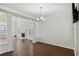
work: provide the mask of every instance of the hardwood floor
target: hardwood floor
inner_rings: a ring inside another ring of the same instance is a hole
[[[43,43],[39,42],[33,44],[31,40],[27,40],[25,39],[23,40],[15,40],[13,45],[14,51],[8,52],[0,55],[1,56],[74,56],[74,51],[70,49],[60,47],[56,46]]]
[[[7,52],[0,55],[3,56],[28,56],[33,55],[32,52],[33,50],[33,46],[31,45],[33,45],[31,40],[24,39],[20,39],[16,40],[15,38],[13,45],[13,51]]]
[[[34,55],[39,56],[74,56],[74,51],[70,49],[65,48],[56,46],[43,43],[39,42],[38,42],[34,44]]]

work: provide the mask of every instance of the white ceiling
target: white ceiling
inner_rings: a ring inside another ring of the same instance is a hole
[[[71,3],[0,3],[0,5],[1,5],[11,8],[15,10],[23,13],[26,14],[36,17],[39,17],[40,11],[40,7],[43,7],[42,11],[42,15],[45,17],[50,15],[61,11],[70,9],[71,7]]]

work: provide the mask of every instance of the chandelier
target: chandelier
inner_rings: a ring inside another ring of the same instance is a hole
[[[37,21],[45,21],[45,19],[42,15],[42,7],[40,7],[40,17],[37,18]]]

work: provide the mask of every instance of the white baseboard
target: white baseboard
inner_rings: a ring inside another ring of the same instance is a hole
[[[38,41],[36,40],[32,40],[32,43],[36,43]]]
[[[70,49],[74,50],[74,48],[68,47],[63,45],[52,43],[54,42],[51,42],[43,40],[39,40],[36,42],[40,42],[53,45],[61,47]]]

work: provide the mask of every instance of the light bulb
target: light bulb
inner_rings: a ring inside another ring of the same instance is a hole
[[[42,20],[45,21],[44,17]]]
[[[42,20],[43,18],[41,15],[40,19]]]
[[[37,21],[39,21],[39,18],[37,18]]]
[[[45,18],[41,16],[40,19],[43,21],[45,21]]]

